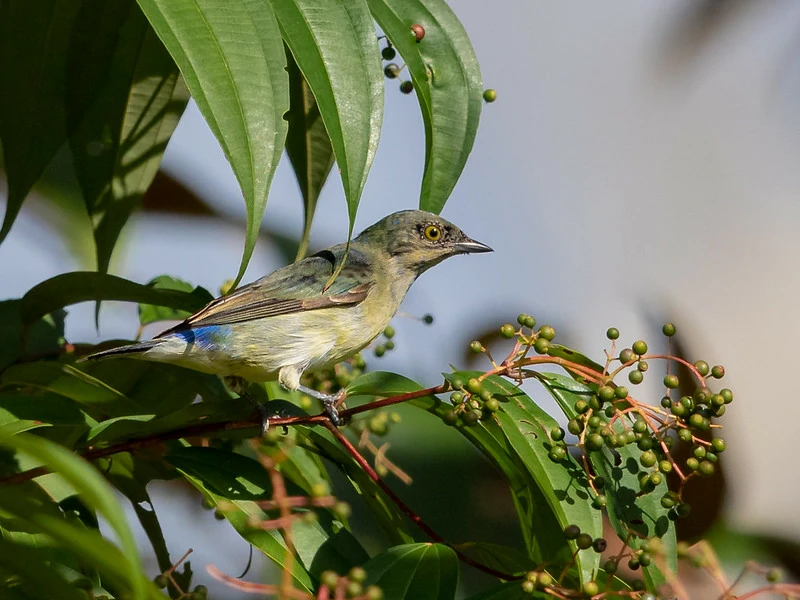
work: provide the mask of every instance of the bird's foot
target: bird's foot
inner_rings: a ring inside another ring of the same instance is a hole
[[[344,389],[340,390],[337,394],[325,394],[301,385],[297,388],[300,392],[317,399],[322,402],[326,412],[332,423],[338,427],[344,423],[339,415],[338,407],[344,399],[346,394]]]

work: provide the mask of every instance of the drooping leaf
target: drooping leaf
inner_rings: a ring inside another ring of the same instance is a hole
[[[192,96],[221,146],[236,176],[243,193],[247,212],[247,230],[242,261],[233,288],[241,280],[255,246],[271,183],[283,150],[287,128],[283,115],[289,108],[289,94],[284,49],[277,23],[269,4],[262,0],[137,0],[152,26],[178,66]]]
[[[395,600],[453,600],[457,589],[459,574],[459,563],[455,552],[450,548],[441,544],[418,543],[392,547],[373,558],[362,566],[367,572],[366,584],[377,585],[382,589],[385,597]]]
[[[383,113],[383,77],[374,25],[365,0],[352,0],[345,2],[334,0],[271,0],[283,37],[307,83],[312,90],[331,143],[341,175],[347,200],[351,233],[362,191],[377,148]]]
[[[69,305],[86,301],[104,301],[108,300],[125,301],[150,304],[193,312],[197,311],[207,303],[208,292],[198,287],[191,293],[168,289],[159,289],[103,273],[79,271],[58,275],[39,284],[29,290],[21,300],[20,312],[24,324],[31,324],[43,316]]]
[[[297,251],[296,261],[304,258],[308,248],[311,227],[319,194],[327,179],[334,161],[333,149],[311,89],[287,47],[287,68],[289,76],[290,96],[290,109],[286,116],[288,123],[286,150],[296,177],[303,198],[304,216],[304,226],[301,241]]]
[[[590,462],[598,474],[603,476],[605,483],[604,492],[608,501],[607,508],[609,519],[618,536],[633,548],[639,548],[646,538],[659,537],[664,545],[667,566],[673,573],[677,572],[676,536],[674,523],[668,518],[668,510],[661,506],[660,500],[668,491],[666,478],[649,493],[641,494],[638,477],[643,473],[639,460],[642,452],[630,444],[612,451],[604,445],[603,450],[589,453]],[[575,404],[579,399],[587,399],[595,393],[591,388],[564,375],[549,373],[540,373],[536,376],[570,419],[576,417]],[[650,587],[659,587],[665,580],[664,575],[654,563],[641,569]],[[618,419],[612,427],[618,433],[624,430],[624,425]]]
[[[158,305],[148,304],[139,304],[139,319],[141,325],[145,325],[155,322],[173,320],[182,320],[191,315],[191,312]],[[213,300],[213,296],[202,287],[196,287],[185,281],[166,275],[161,275],[151,280],[147,285],[155,289],[175,290],[192,294],[199,299],[204,295],[207,303]]]
[[[464,28],[445,0],[368,0],[373,16],[402,57],[410,74],[421,109],[426,135],[426,151],[425,168],[420,197],[420,209],[440,212],[456,184],[472,148],[477,131],[482,105],[482,81],[477,58]],[[421,25],[426,33],[418,43],[411,29],[411,25]]]
[[[81,3],[70,0],[44,0],[35,2],[0,2],[0,79],[3,89],[0,95],[0,135],[8,184],[6,211],[0,234],[0,243],[5,239],[28,193],[64,142],[67,135],[63,100],[68,80],[66,67],[70,40]]]
[[[0,435],[0,444],[28,454],[57,473],[78,492],[83,502],[102,516],[118,537],[121,547],[121,554],[118,558],[123,566],[126,577],[135,598],[145,598],[147,594],[147,582],[142,576],[143,570],[135,539],[129,527],[124,513],[117,501],[112,488],[94,467],[65,448],[51,442],[26,433],[13,436]]]
[[[188,93],[180,77],[176,66],[134,0],[107,0],[91,3],[85,7],[97,15],[96,34],[83,43],[97,47],[95,51],[108,65],[88,103],[80,92],[68,96],[68,118],[75,114],[80,120],[68,123],[70,134],[69,140],[77,175],[88,213],[93,221],[99,271],[106,272],[119,233],[156,174],[167,143],[188,101]],[[73,61],[83,61],[78,65],[70,64],[71,70],[79,70],[87,60],[79,50]],[[73,102],[78,104],[78,110],[71,110]]]

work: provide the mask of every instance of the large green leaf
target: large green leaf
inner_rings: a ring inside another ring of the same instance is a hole
[[[101,301],[110,300],[136,302],[161,306],[193,312],[203,307],[207,302],[208,292],[198,287],[191,293],[168,289],[159,289],[103,273],[79,271],[58,275],[39,284],[29,290],[21,300],[20,312],[24,324],[31,324],[45,315],[72,304],[87,301]]]
[[[274,14],[266,0],[139,0],[139,4],[156,32],[179,67],[193,98],[220,144],[237,178],[243,193],[247,212],[247,231],[242,261],[234,285],[241,280],[255,246],[271,183],[283,150],[287,127],[283,115],[289,108],[289,95],[284,48]]]
[[[202,495],[215,506],[222,504],[224,516],[241,536],[281,568],[290,565],[291,576],[297,584],[310,593],[314,588],[315,582],[302,564],[292,558],[280,533],[275,530],[266,530],[252,526],[252,520],[262,521],[269,518],[253,499],[268,499],[271,486],[267,473],[257,461],[238,455],[231,457],[232,453],[210,448],[188,447],[171,451],[167,458]]]
[[[123,567],[129,584],[135,598],[145,598],[147,594],[146,580],[142,577],[143,570],[135,539],[129,527],[124,513],[115,496],[114,491],[94,467],[65,448],[33,435],[23,433],[15,436],[0,435],[0,444],[28,454],[58,474],[77,491],[84,503],[102,516],[117,536],[122,550],[117,559]]]
[[[618,536],[634,548],[638,548],[646,538],[657,536],[663,541],[668,567],[673,573],[677,572],[676,536],[674,523],[668,518],[668,510],[661,506],[660,499],[668,490],[666,479],[651,492],[641,494],[638,478],[643,469],[638,462],[642,452],[633,445],[627,445],[612,452],[605,445],[601,451],[588,453],[593,469],[606,480],[604,491],[608,501],[607,507],[609,519]],[[549,373],[540,373],[536,376],[570,419],[576,418],[575,403],[580,399],[586,399],[595,393],[591,388],[564,375]],[[654,563],[646,567],[641,567],[650,587],[659,587],[665,580],[664,575]],[[618,419],[613,426],[616,432],[624,431],[624,425]],[[635,535],[629,535],[633,529]]]
[[[86,594],[71,585],[57,568],[50,563],[47,555],[37,548],[20,544],[15,544],[5,540],[0,535],[0,572],[6,569],[14,573],[15,578],[14,589],[25,593],[25,597],[38,600],[47,600],[55,598],[66,600],[86,600]],[[6,589],[0,580],[0,594],[4,594]]]
[[[287,114],[288,128],[286,143],[286,150],[296,176],[304,202],[304,228],[296,259],[302,259],[306,254],[310,238],[310,232],[318,197],[327,179],[334,161],[333,149],[311,89],[287,47],[287,58],[290,87],[290,109]]]
[[[380,56],[374,25],[365,0],[270,0],[279,22],[283,37],[304,77],[314,94],[321,116],[330,139],[343,182],[348,208],[351,233],[362,191],[377,148],[383,113],[383,77],[380,65]]]
[[[426,161],[420,197],[420,209],[440,212],[457,182],[472,148],[477,131],[482,105],[482,81],[477,58],[464,28],[445,0],[368,0],[370,9],[375,19],[401,55],[411,76],[421,109],[426,135]],[[413,24],[421,25],[425,31],[424,38],[418,42],[411,30]]]
[[[123,226],[154,178],[167,143],[188,101],[188,93],[179,75],[177,68],[134,0],[107,0],[98,6],[87,6],[97,19],[95,35],[76,41],[86,46],[93,45],[107,67],[88,105],[80,91],[69,98],[77,97],[78,111],[68,104],[68,119],[74,111],[81,120],[77,124],[67,123],[71,133],[69,139],[77,175],[88,213],[93,220],[99,271],[107,272],[113,248]]]
[[[182,320],[190,316],[191,312],[163,306],[139,303],[139,319],[141,325],[146,325],[154,322],[172,320]],[[201,295],[205,294],[207,303],[213,300],[213,296],[203,288],[193,286],[188,282],[166,275],[154,277],[147,285],[152,288],[161,289],[176,290],[188,293],[192,293],[197,296],[199,301]]]
[[[42,0],[34,2],[0,2],[0,79],[2,86],[0,97],[0,135],[8,184],[8,192],[5,216],[0,233],[0,243],[7,236],[25,198],[65,140],[67,135],[63,100],[68,82],[67,69],[70,41],[77,13],[82,4],[73,0]]]
[[[376,556],[362,566],[367,572],[367,584],[378,585],[383,591],[385,597],[394,600],[454,600],[459,578],[459,564],[457,556],[451,548],[441,544],[416,543],[393,547]]]

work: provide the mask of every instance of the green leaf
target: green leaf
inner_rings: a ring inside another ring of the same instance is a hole
[[[183,320],[192,314],[190,311],[150,304],[140,304],[138,309],[140,324],[145,325],[155,322],[173,320]],[[155,289],[174,290],[189,293],[199,299],[205,295],[206,302],[211,302],[214,298],[208,291],[201,287],[195,287],[191,284],[185,281],[166,275],[161,275],[151,280],[147,285]]]
[[[253,527],[252,522],[270,519],[258,506],[253,499],[269,499],[271,487],[268,474],[258,462],[243,456],[210,448],[187,447],[171,451],[167,458],[204,497],[216,506],[222,505],[224,516],[244,539],[257,548],[280,567],[289,566],[292,577],[296,583],[309,593],[314,589],[315,583],[306,569],[289,552],[280,534],[276,531]]]
[[[311,89],[287,47],[287,68],[289,76],[290,102],[290,109],[286,116],[288,123],[286,150],[300,188],[304,204],[304,226],[301,241],[297,251],[296,260],[304,258],[308,248],[311,227],[319,194],[328,177],[334,161],[333,149]]]
[[[3,89],[0,95],[0,135],[8,184],[8,191],[5,215],[0,234],[0,243],[5,239],[28,193],[66,139],[66,129],[63,99],[68,81],[66,65],[69,54],[70,40],[80,4],[71,0],[43,0],[34,2],[0,2],[0,79]]]
[[[344,574],[348,572],[352,567],[360,565],[370,559],[366,551],[342,523],[332,517],[328,511],[317,511],[318,520],[309,524],[301,520],[293,523],[292,528],[292,539],[299,558],[309,573],[318,579],[324,571],[329,570]]]
[[[400,544],[410,542],[414,539],[408,528],[408,520],[395,504],[342,447],[327,430],[321,430],[297,426],[298,431],[303,432],[303,436],[309,446],[316,449],[335,464],[346,476],[357,493],[362,497],[383,530],[391,542]]]
[[[220,144],[237,178],[244,196],[247,214],[247,230],[242,261],[232,289],[239,283],[245,271],[257,239],[272,179],[283,150],[287,128],[283,115],[289,108],[289,93],[284,50],[275,16],[265,0],[139,0],[140,6],[180,69],[193,98]]]
[[[99,271],[106,273],[115,243],[123,226],[154,178],[167,143],[185,107],[189,97],[176,66],[135,2],[131,0],[106,1],[106,10],[102,11],[93,6],[97,21],[96,34],[83,43],[95,46],[108,64],[89,102],[79,97],[79,104],[88,104],[88,110],[77,110],[82,119],[77,123],[69,124],[71,132],[69,140],[77,175],[88,213],[93,221]]]
[[[457,545],[456,549],[476,561],[495,570],[513,575],[523,576],[528,571],[535,570],[538,566],[530,557],[514,548],[498,544],[479,542],[469,542]]]
[[[608,500],[607,510],[610,522],[619,537],[634,548],[640,547],[646,537],[660,537],[664,545],[667,566],[673,573],[677,572],[676,536],[674,523],[668,518],[668,510],[661,506],[660,499],[668,490],[666,479],[650,493],[640,494],[638,476],[642,469],[638,460],[642,452],[632,445],[628,445],[613,451],[604,446],[601,451],[589,453],[590,462],[597,473],[603,476],[606,482],[604,492]],[[538,373],[537,378],[557,402],[568,418],[575,418],[577,414],[574,408],[576,401],[596,394],[591,388],[564,375],[548,373]],[[664,575],[655,564],[641,568],[649,587],[656,588],[665,581]],[[612,427],[617,433],[623,431],[624,425],[618,419]],[[629,535],[632,529],[635,534]]]
[[[314,95],[340,171],[347,201],[351,233],[362,191],[377,148],[383,113],[383,77],[374,25],[365,0],[269,0],[279,22],[283,37]]]
[[[392,547],[372,559],[363,565],[367,573],[366,585],[378,585],[383,591],[385,597],[394,600],[451,600],[455,597],[459,575],[459,565],[457,556],[451,548],[441,544],[416,543]]]
[[[62,350],[62,346],[65,342],[64,337],[64,318],[66,314],[63,310],[56,310],[52,313],[30,323],[26,329],[22,319],[20,300],[9,300],[0,302],[0,321],[3,325],[0,329],[0,372],[24,356],[35,356],[58,355]]]
[[[83,502],[102,516],[117,536],[120,542],[122,554],[118,559],[125,568],[126,577],[136,599],[146,597],[146,582],[142,576],[143,570],[134,536],[129,528],[123,511],[117,501],[113,490],[94,467],[68,450],[49,441],[26,433],[13,436],[0,435],[0,444],[10,447],[27,454],[46,465],[53,471],[57,473],[79,493]]]
[[[7,569],[14,573],[15,577],[14,589],[24,592],[29,598],[43,599],[86,600],[86,594],[71,585],[49,561],[47,555],[36,548],[20,544],[15,544],[0,538],[0,571]]]
[[[367,0],[373,16],[402,57],[411,76],[420,106],[426,133],[426,161],[420,197],[420,208],[438,213],[443,208],[461,173],[474,143],[482,107],[482,81],[477,58],[464,28],[445,0]],[[426,33],[418,44],[410,28],[414,24],[422,25]]]
[[[44,316],[68,305],[86,301],[104,301],[108,300],[125,301],[157,305],[187,311],[194,312],[205,306],[208,292],[197,287],[191,294],[168,289],[158,289],[104,273],[79,271],[58,275],[39,284],[29,290],[21,300],[20,310],[23,322],[29,325]]]

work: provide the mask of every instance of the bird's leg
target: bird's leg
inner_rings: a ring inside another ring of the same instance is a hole
[[[269,427],[269,414],[267,408],[248,392],[248,384],[243,378],[234,376],[228,376],[223,378],[226,386],[240,397],[246,399],[250,404],[254,406],[260,417],[260,430],[262,438],[265,434]]]
[[[307,395],[319,400],[323,403],[325,410],[334,425],[339,426],[343,424],[338,412],[337,407],[344,398],[346,393],[344,389],[340,390],[337,394],[327,394],[314,390],[302,385],[298,385],[297,390]]]

